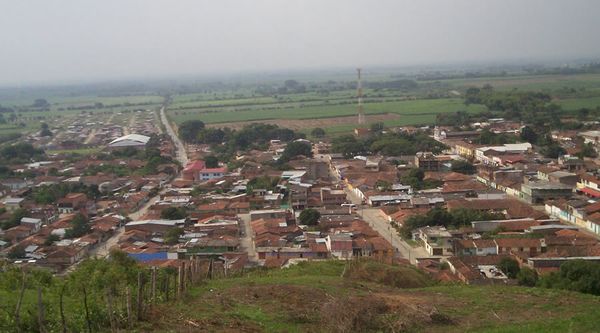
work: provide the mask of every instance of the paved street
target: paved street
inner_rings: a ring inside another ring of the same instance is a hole
[[[415,258],[430,257],[423,247],[419,247],[415,248],[411,246],[400,237],[388,221],[381,213],[379,208],[371,208],[368,206],[360,204],[362,200],[358,197],[350,190],[345,188],[348,200],[357,205],[357,213],[375,230],[389,242],[396,250],[401,257],[409,259],[411,263],[415,263]]]
[[[124,232],[124,227],[120,227],[115,233],[115,234],[108,239],[104,243],[99,245],[95,248],[90,251],[89,254],[90,257],[105,257],[109,254],[110,248],[117,244],[118,240]],[[130,219],[134,221],[138,219],[147,212],[150,206],[157,202],[159,200],[160,194],[151,199],[138,210],[128,215]]]
[[[165,106],[162,106],[160,112],[160,117],[162,122],[165,126],[167,133],[171,138],[175,145],[176,149],[176,157],[183,167],[187,166],[188,159],[184,143],[179,139],[171,124],[168,120],[165,113]]]
[[[174,131],[167,119],[164,111],[165,107],[163,106],[160,111],[160,117],[167,130],[167,132],[173,141],[177,149],[177,160],[184,166],[188,163],[187,155],[185,147]],[[99,244],[96,248],[92,249],[89,254],[90,257],[105,257],[109,254],[110,248],[117,244],[118,240],[124,232],[124,227],[120,227],[115,233],[115,234],[108,239],[103,244]],[[147,212],[148,208],[158,201],[160,197],[160,193],[153,197],[138,210],[128,215],[129,218],[133,221],[137,220]],[[161,193],[164,193],[164,189]]]
[[[254,263],[258,263],[258,256],[255,250],[254,243],[252,236],[252,229],[250,223],[250,214],[238,214],[239,219],[240,218],[242,226],[241,231],[242,231],[241,240],[241,246],[243,251],[248,253],[248,258],[249,262]]]

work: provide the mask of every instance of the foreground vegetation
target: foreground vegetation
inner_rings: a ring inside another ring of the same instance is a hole
[[[256,271],[235,278],[209,281],[200,287],[193,289],[185,302],[157,307],[151,320],[141,326],[143,331],[177,332],[197,329],[209,331],[268,332],[377,332],[562,332],[592,332],[600,322],[593,309],[600,304],[600,297],[564,291],[532,288],[501,286],[435,285],[429,278],[409,267],[390,266],[372,261],[349,264],[337,261],[304,263],[287,269],[278,270]]]
[[[190,287],[181,299],[174,301],[175,291],[168,288],[176,281],[176,269],[161,269],[156,272],[157,292],[152,294],[150,269],[141,267],[121,253],[113,252],[110,260],[86,260],[68,277],[55,277],[42,270],[21,270],[5,265],[0,274],[0,295],[3,300],[0,315],[0,331],[40,331],[40,322],[47,332],[80,332],[84,331],[97,332],[185,332],[189,331],[250,332],[508,332],[591,332],[600,324],[596,311],[600,303],[600,297],[555,289],[515,287],[502,285],[488,286],[473,286],[437,283],[423,273],[409,266],[388,265],[372,260],[306,262],[284,269],[258,269],[207,279],[209,275],[200,273],[201,279]],[[597,277],[598,268],[578,263],[561,273],[548,278],[549,283],[560,283],[562,286],[545,286],[577,290],[578,286]],[[591,277],[581,277],[581,281],[568,278],[578,272],[591,273]],[[137,311],[138,294],[142,297],[143,310]],[[139,290],[140,277],[145,282]],[[127,305],[127,294],[133,305]],[[197,272],[207,272],[205,267]]]

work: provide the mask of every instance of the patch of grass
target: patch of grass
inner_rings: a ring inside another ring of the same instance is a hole
[[[160,321],[172,322],[171,317],[190,318],[208,326],[207,330],[217,331],[221,330],[283,332],[322,331],[337,321],[366,320],[360,317],[347,318],[371,310],[372,331],[386,331],[389,327],[380,325],[399,325],[405,330],[420,332],[593,332],[600,323],[600,319],[595,312],[600,303],[599,297],[565,291],[497,285],[489,286],[471,286],[459,284],[445,284],[413,289],[396,288],[396,284],[390,282],[403,280],[428,285],[428,278],[411,267],[401,266],[391,266],[373,261],[361,261],[356,271],[349,270],[345,277],[341,277],[343,271],[349,264],[340,261],[304,262],[286,269],[256,269],[234,278],[207,281],[205,285],[192,289],[192,294],[183,302],[169,306],[169,317]],[[341,308],[347,301],[365,308],[351,315]],[[187,330],[180,324],[170,329]],[[368,304],[377,305],[377,311]],[[343,317],[330,318],[330,314]]]
[[[88,155],[95,154],[101,151],[103,149],[101,148],[81,148],[79,149],[75,149],[55,150],[50,150],[46,151],[46,153],[51,154],[69,154]]]
[[[563,109],[568,111],[577,110],[583,108],[594,109],[600,106],[600,97],[591,97],[589,98],[581,98],[565,99],[558,102],[558,104],[562,106]]]
[[[169,115],[178,123],[192,119],[198,119],[208,123],[220,123],[261,120],[284,119],[304,119],[333,118],[343,116],[352,116],[356,114],[356,103],[349,103],[343,105],[294,107],[288,108],[284,106],[279,109],[260,109],[245,111],[209,110],[170,110]],[[420,123],[432,123],[438,113],[456,112],[462,110],[475,113],[487,110],[483,105],[471,105],[467,106],[459,99],[432,99],[430,100],[420,100],[374,103],[365,103],[365,115],[374,114],[394,113],[401,116],[397,123],[411,124]],[[409,117],[408,120],[402,120],[404,116]]]

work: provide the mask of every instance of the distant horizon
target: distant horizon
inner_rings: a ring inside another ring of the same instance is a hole
[[[142,80],[181,77],[201,77],[226,76],[253,73],[362,67],[435,66],[439,64],[473,64],[524,61],[549,61],[600,57],[600,22],[597,18],[600,2],[591,0],[573,0],[566,3],[561,0],[459,0],[447,1],[425,0],[382,0],[369,3],[356,0],[262,0],[246,1],[224,0],[219,1],[197,0],[112,0],[77,2],[65,0],[48,1],[8,1],[2,5],[4,16],[0,23],[0,44],[3,48],[0,58],[0,85],[21,87],[33,85],[64,84],[113,80]]]
[[[281,76],[283,80],[287,74],[292,80],[294,75],[313,74],[318,71],[342,74],[347,70],[349,75],[354,75],[354,68],[363,68],[368,77],[369,71],[397,71],[404,74],[409,70],[420,72],[435,70],[453,71],[484,69],[488,67],[531,66],[558,67],[565,65],[570,66],[576,66],[600,61],[600,55],[596,56],[578,57],[556,59],[548,58],[481,60],[403,64],[366,64],[354,66],[326,66],[294,67],[267,69],[219,71],[204,73],[197,73],[149,74],[145,76],[130,75],[66,79],[60,80],[35,80],[18,84],[0,82],[0,89],[4,90],[19,89],[37,89],[76,86],[87,86],[111,84],[140,83],[156,83],[166,81],[203,81],[209,83],[224,80],[238,80],[264,76]]]

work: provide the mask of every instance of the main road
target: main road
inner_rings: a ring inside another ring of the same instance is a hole
[[[166,116],[165,111],[166,106],[162,105],[160,112],[160,118],[166,129],[167,134],[170,136],[176,148],[176,159],[181,163],[182,167],[186,166],[188,162],[187,152],[186,151],[185,146],[176,133],[171,124]]]
[[[165,112],[165,106],[163,106],[160,111],[160,118],[173,142],[177,150],[176,155],[177,160],[184,166],[187,164],[188,160],[184,144],[181,141],[176,134],[172,126],[167,119]],[[109,253],[111,247],[117,244],[118,240],[124,232],[124,227],[120,227],[104,244],[100,244],[95,248],[90,251],[89,256],[92,257],[106,257]],[[147,212],[148,208],[158,201],[160,197],[160,193],[149,199],[147,203],[146,203],[136,211],[127,216],[132,220],[137,220]]]
[[[416,259],[430,257],[423,247],[413,247],[401,238],[395,229],[387,219],[383,215],[379,208],[371,208],[362,204],[362,200],[346,187],[347,198],[353,203],[357,205],[357,211],[359,215],[366,222],[392,245],[395,250],[404,258],[409,260],[413,264],[415,264]]]

